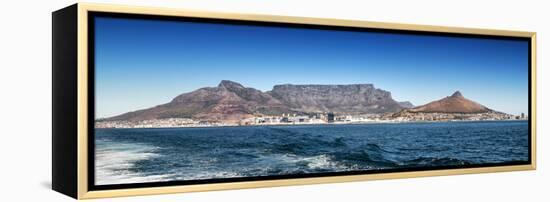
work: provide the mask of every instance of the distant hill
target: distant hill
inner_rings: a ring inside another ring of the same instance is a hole
[[[177,96],[171,102],[146,109],[126,113],[105,119],[109,121],[119,121],[123,120],[132,121],[166,118],[192,118],[198,120],[233,122],[256,115],[280,115],[284,113],[306,114],[327,112],[342,113],[376,113],[397,112],[404,108],[396,101],[392,99],[390,92],[374,88],[373,84],[333,85],[276,85],[271,91],[265,92],[252,88],[245,87],[237,82],[222,80],[217,87],[207,87]]]
[[[436,101],[431,102],[427,104],[409,109],[406,109],[407,112],[411,112],[438,113],[482,113],[491,112],[494,111],[478,103],[465,98],[460,91],[456,91],[455,93],[451,95]]]
[[[415,107],[411,102],[407,101],[402,101],[404,102],[399,102],[399,105],[404,108],[413,108]]]

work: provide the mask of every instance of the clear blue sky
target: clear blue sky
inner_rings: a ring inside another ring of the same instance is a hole
[[[349,84],[372,83],[375,87],[390,91],[396,101],[410,101],[417,106],[450,95],[459,89],[464,96],[490,108],[512,114],[527,113],[528,101],[528,43],[523,41],[465,38],[378,33],[252,26],[220,24],[204,24],[183,22],[96,17],[96,117],[101,118],[167,103],[177,95],[203,87],[217,86],[220,80],[231,80],[266,92],[277,84]]]

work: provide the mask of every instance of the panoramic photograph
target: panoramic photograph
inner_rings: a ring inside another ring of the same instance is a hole
[[[257,177],[326,175],[350,172],[367,172],[411,169],[415,170],[515,164],[529,161],[529,41],[515,39],[357,30],[330,29],[207,22],[105,17],[96,16],[94,20],[95,122],[94,135],[94,185],[107,185]]]

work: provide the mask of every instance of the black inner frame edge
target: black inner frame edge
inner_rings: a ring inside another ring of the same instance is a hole
[[[159,187],[166,186],[187,185],[254,181],[284,179],[299,179],[315,177],[344,176],[385,173],[420,171],[429,171],[466,168],[478,168],[508,166],[519,165],[529,165],[532,161],[532,94],[532,80],[531,76],[533,40],[529,37],[499,36],[486,35],[424,31],[404,30],[354,27],[327,25],[318,25],[291,23],[271,22],[227,19],[216,19],[192,17],[168,16],[103,12],[89,12],[88,13],[88,61],[87,68],[89,77],[88,80],[88,137],[88,191],[133,188]],[[108,17],[130,19],[155,20],[220,24],[262,26],[293,28],[300,28],[326,30],[352,31],[397,34],[439,36],[466,38],[497,39],[507,40],[528,41],[528,109],[529,113],[528,120],[528,161],[520,161],[500,163],[448,166],[416,167],[378,170],[369,170],[333,172],[267,176],[244,177],[178,181],[156,182],[103,185],[95,185],[95,85],[95,17]]]

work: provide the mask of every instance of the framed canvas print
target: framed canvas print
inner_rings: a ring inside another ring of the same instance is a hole
[[[296,17],[225,13],[93,4],[76,4],[53,13],[53,189],[77,199],[322,183],[525,170],[535,170],[535,32],[463,28]]]

